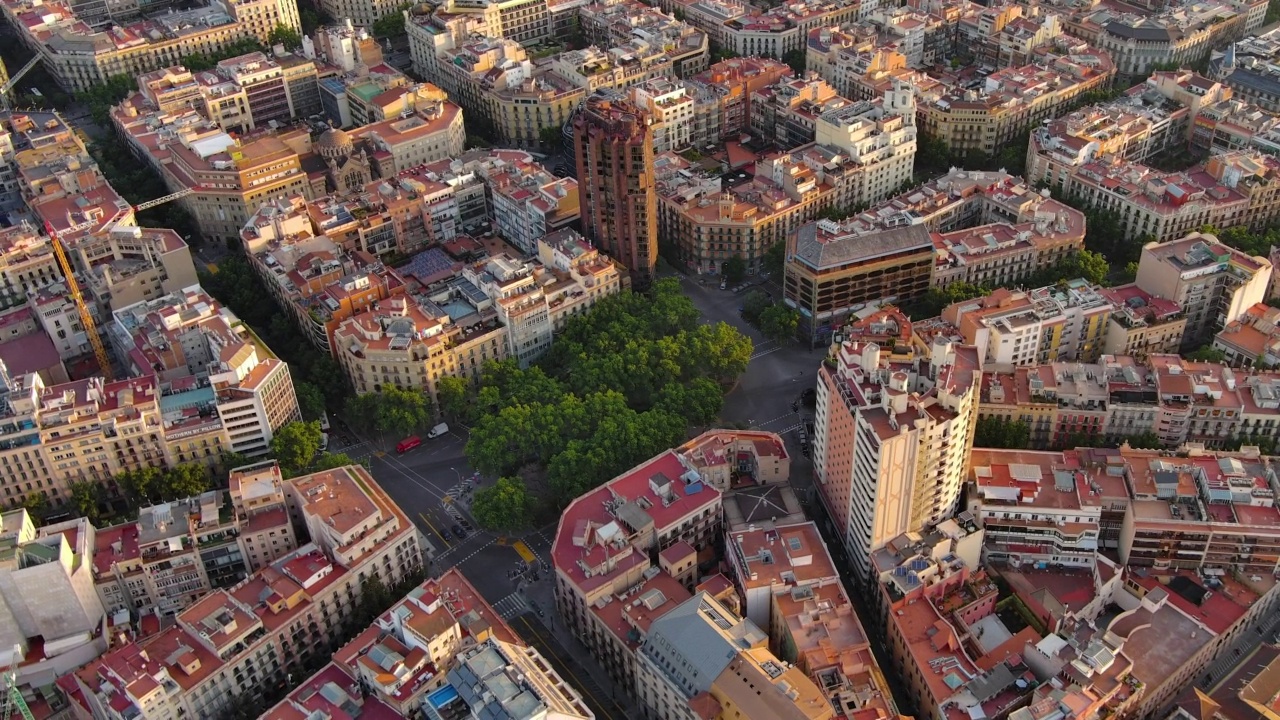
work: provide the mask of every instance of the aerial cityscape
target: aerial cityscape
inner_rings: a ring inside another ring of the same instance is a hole
[[[1280,0],[0,0],[0,720],[1280,720]]]

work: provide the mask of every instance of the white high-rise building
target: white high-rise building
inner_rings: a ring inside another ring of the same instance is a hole
[[[977,348],[938,342],[927,355],[905,342],[906,348],[859,339],[845,341],[819,371],[813,459],[821,497],[861,578],[867,578],[871,554],[901,535],[950,517],[956,509],[965,476],[976,423],[981,371]]]

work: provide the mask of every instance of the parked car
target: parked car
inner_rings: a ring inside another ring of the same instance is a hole
[[[449,426],[445,423],[440,423],[432,428],[427,435],[428,439],[432,439],[443,435],[449,432]]]
[[[720,290],[725,290],[727,287],[727,281],[726,279],[722,279],[720,283]]]
[[[411,436],[399,442],[396,447],[397,454],[402,454],[421,445],[421,439],[417,436]]]
[[[462,527],[458,525],[454,525],[451,529],[452,534],[459,540],[467,538],[467,533]]]

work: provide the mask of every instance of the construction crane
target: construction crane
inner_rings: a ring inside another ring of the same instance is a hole
[[[29,61],[16,73],[9,78],[0,88],[0,105],[6,111],[10,109],[9,94],[21,79],[43,59],[38,53]]]
[[[112,380],[112,368],[110,358],[96,328],[96,324],[85,300],[66,253],[62,237],[92,228],[99,224],[100,220],[93,219],[56,231],[49,222],[45,222],[45,229],[51,239],[56,258],[66,280],[69,295],[76,306],[83,328],[89,340],[104,380],[108,382]],[[187,188],[178,192],[142,203],[132,208],[136,213],[190,195],[195,189]],[[8,716],[3,716],[0,720],[7,720]]]
[[[0,720],[8,720],[16,714],[20,714],[23,720],[34,720],[34,717],[20,691],[17,685],[15,668],[19,658],[23,657],[21,646],[15,645],[13,649],[13,660],[10,666],[5,672],[3,676],[4,685],[3,708]]]

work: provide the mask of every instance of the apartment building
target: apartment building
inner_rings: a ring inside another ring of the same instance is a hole
[[[229,494],[238,534],[236,538],[243,563],[248,573],[255,573],[293,551],[298,545],[296,534],[289,517],[285,486],[278,464],[273,461],[265,461],[257,464],[235,468],[229,474]]]
[[[835,711],[818,688],[800,669],[783,664],[767,647],[768,636],[752,621],[741,618],[703,591],[653,621],[638,653],[636,690],[645,718],[692,720],[706,716],[728,715],[732,717],[825,720],[835,717]]]
[[[503,254],[463,268],[461,276],[483,292],[492,302],[498,319],[506,330],[506,356],[515,359],[525,368],[548,350],[554,335],[560,333],[570,319],[589,311],[599,300],[619,292],[624,284],[624,270],[611,260],[601,255],[575,231],[565,228],[538,239],[536,261],[522,262]]]
[[[547,659],[522,641],[456,568],[427,580],[377,619],[369,628],[339,650],[330,663],[305,680],[262,717],[288,719],[299,713],[322,712],[407,717],[420,714],[430,720],[491,715],[526,720],[552,715],[570,720],[589,720],[593,717],[580,696],[554,669]]]
[[[136,522],[104,528],[97,532],[93,560],[93,584],[104,608],[111,614],[126,611],[135,617],[172,615],[193,604],[212,590],[232,586],[245,578],[246,567],[237,536],[239,524],[226,505],[222,491],[211,491],[199,496],[142,508]]]
[[[60,270],[49,238],[36,232],[30,225],[16,225],[0,231],[0,305],[7,307],[21,305],[39,289],[47,286],[60,278]]]
[[[702,480],[702,475],[679,452],[667,451],[574,500],[562,514],[550,554],[556,580],[556,608],[562,621],[580,638],[607,672],[625,688],[635,687],[637,680],[637,649],[653,621],[689,597],[700,549],[709,547],[721,528],[722,493]],[[652,565],[652,552],[658,553],[659,566]],[[688,587],[677,578],[687,577]]]
[[[934,261],[934,246],[929,232],[924,227],[906,226],[862,232],[828,219],[805,224],[787,238],[783,293],[784,301],[801,312],[800,332],[809,339],[811,346],[825,342],[848,315],[872,302],[894,298],[906,301],[924,294],[930,286]]]
[[[220,418],[226,434],[227,450],[253,457],[268,452],[274,432],[285,424],[301,417],[288,368],[233,314],[195,285],[181,293],[142,302],[116,311],[108,334],[119,358],[131,375],[154,376],[164,399],[166,419]],[[218,456],[214,448],[206,445],[204,454],[208,459]]]
[[[634,280],[643,284],[652,280],[658,253],[658,216],[650,119],[645,111],[623,98],[598,93],[592,95],[574,121],[574,139],[580,209],[584,236],[626,267]]]
[[[951,516],[959,499],[978,416],[981,355],[977,348],[936,341],[928,358],[915,358],[905,363],[893,363],[896,347],[883,352],[876,342],[847,341],[838,346],[819,370],[813,451],[818,493],[861,580],[871,577],[870,555],[898,536]]]
[[[1173,5],[1159,12],[1144,16],[1131,12],[1087,15],[1080,19],[1096,28],[1096,37],[1089,40],[1110,54],[1120,75],[1135,78],[1149,74],[1158,65],[1192,65],[1209,57],[1211,49],[1254,32],[1264,24],[1265,6],[1256,0],[1249,2],[1213,2],[1201,4]]]
[[[1272,59],[1280,50],[1280,36],[1274,30],[1260,35],[1252,35],[1230,44],[1220,50],[1211,50],[1211,60],[1209,64],[1209,75],[1233,90],[1235,96],[1273,113],[1280,112],[1280,86],[1276,85],[1277,72],[1271,67]]]
[[[322,530],[316,538],[232,587],[212,591],[176,614],[174,623],[158,632],[118,647],[63,681],[78,718],[172,717],[215,718],[225,711],[240,695],[290,685],[289,675],[307,664],[330,656],[347,616],[359,604],[365,578],[376,575],[384,585],[394,585],[421,568],[422,550],[417,529],[361,466],[351,466],[293,479],[284,486],[291,517],[310,531]]]
[[[0,592],[4,600],[3,620],[10,642],[2,657],[13,673],[13,686],[33,709],[61,708],[63,700],[49,682],[100,656],[108,647],[111,628],[105,610],[94,593],[89,567],[93,559],[94,529],[84,518],[45,525],[37,529],[30,514],[24,508],[5,512],[0,519]]]
[[[806,53],[806,69],[816,73],[834,87],[842,96],[856,100],[866,100],[881,96],[896,81],[905,82],[914,87],[921,96],[928,96],[936,92],[941,82],[908,64],[907,56],[892,47],[876,45],[873,29],[863,26],[844,26],[817,29],[810,32]],[[950,46],[950,32],[946,27],[925,36],[926,43],[932,36],[944,41],[944,46]]]
[[[675,247],[678,257],[686,266],[700,274],[717,274],[726,261],[736,257],[746,262],[749,272],[757,272],[769,247],[782,241],[798,227],[831,206],[835,191],[828,181],[823,167],[816,171],[804,161],[807,156],[798,152],[775,155],[759,159],[754,177],[727,181],[720,173],[703,170],[680,155],[668,152],[656,158],[652,167],[659,199],[658,210],[659,239]]]
[[[922,537],[901,536],[879,554],[878,602],[882,609],[888,647],[896,673],[914,702],[915,716],[939,720],[962,713],[969,716],[1008,714],[1029,703],[1032,690],[1030,663],[1021,656],[1041,641],[1040,632],[1029,626],[1014,634],[996,614],[997,586],[987,572],[972,564],[962,548],[981,534],[967,514]]]
[[[287,310],[307,338],[319,349],[332,353],[332,335],[342,322],[379,301],[405,292],[406,286],[402,277],[359,246],[350,249],[335,242],[326,234],[315,234],[307,202],[296,196],[288,201],[277,201],[260,209],[242,231],[242,241],[254,268],[281,307]]]
[[[660,239],[674,246],[678,258],[698,273],[716,273],[726,260],[736,257],[746,261],[750,273],[756,271],[769,247],[784,240],[823,211],[881,200],[910,177],[915,148],[914,101],[908,88],[899,88],[880,100],[847,104],[813,118],[815,142],[788,151],[756,157],[751,179],[744,172],[737,178],[695,168],[695,164],[673,153],[662,154],[655,162],[659,205]],[[752,122],[771,115],[757,106]],[[781,83],[768,89],[776,90],[789,84]]]
[[[943,310],[941,319],[957,328],[965,344],[976,346],[985,364],[1018,365],[1040,364],[1062,360],[1094,361],[1101,355],[1110,318],[1116,308],[1099,289],[1080,278],[1060,284],[1025,291],[1000,288],[981,298],[954,303]]]
[[[839,575],[814,522],[730,531],[726,540],[727,556],[738,595],[744,599],[745,618],[768,633],[770,647],[779,659],[803,671],[821,691],[837,715],[854,716],[883,720],[897,716],[897,707],[869,644],[868,637],[841,584]]]
[[[786,484],[790,475],[790,455],[777,434],[757,431],[709,430],[678,447],[677,451],[700,474],[705,482],[723,493],[731,492],[734,485],[748,482],[760,485]]]
[[[581,216],[581,196],[577,180],[557,177],[540,164],[527,163],[510,166],[482,169],[492,207],[493,229],[501,237],[526,255],[537,254],[540,237],[565,230]]]
[[[839,95],[834,88],[815,74],[808,74],[803,78],[784,78],[777,83],[754,92],[749,99],[751,106],[750,133],[761,142],[784,150],[811,143],[815,140],[817,118],[825,113],[848,105],[849,101]]]
[[[50,74],[68,92],[80,92],[104,83],[113,76],[124,74],[132,77],[173,65],[181,58],[192,54],[215,52],[235,42],[250,38],[265,44],[277,24],[299,31],[300,23],[296,3],[292,0],[243,0],[233,3],[202,6],[120,22],[107,15],[90,15],[82,18],[72,3],[58,2],[50,4],[34,0],[10,0],[0,5],[0,9],[11,26],[18,29],[18,39],[33,52],[41,56]],[[120,17],[138,12],[136,3],[131,10],[122,7]]]
[[[999,7],[981,8],[979,12],[966,14],[958,20],[955,47],[962,54],[970,57],[976,62],[998,68],[1022,66],[1034,62],[1036,49],[1053,44],[1065,33],[1061,15],[1053,9],[1013,4]]]
[[[1014,566],[1033,564],[1092,568],[1100,545],[1100,525],[1104,505],[1111,505],[1117,479],[1110,478],[1106,489],[1069,463],[1068,454],[1075,460],[1075,451],[1059,452],[1019,451],[975,448],[972,457],[972,490],[969,496],[969,511],[984,529],[983,558],[989,562],[1004,562]]]
[[[647,41],[666,46],[672,63],[672,70],[677,78],[685,78],[706,70],[709,64],[710,43],[706,32],[636,0],[605,0],[601,2],[584,3],[576,10],[578,26],[587,41],[600,47],[625,47],[637,37],[645,37]]]
[[[1097,208],[1116,212],[1128,237],[1151,236],[1161,243],[1174,240],[1208,224],[1220,227],[1243,225],[1261,228],[1273,221],[1276,215],[1277,167],[1273,157],[1253,151],[1236,151],[1211,156],[1204,164],[1180,173],[1159,172],[1138,164],[1112,160],[1089,162],[1067,177],[1062,187],[1065,193]]]
[[[415,94],[402,96],[418,98],[415,108],[405,108],[399,117],[374,120],[353,132],[354,137],[368,143],[373,153],[373,163],[381,177],[388,178],[422,164],[459,157],[467,147],[462,108],[448,101],[441,89],[426,83]]]
[[[751,129],[751,97],[757,91],[780,82],[784,78],[792,76],[794,72],[785,63],[761,57],[735,57],[716,63],[692,78],[693,84],[705,88],[719,96],[718,109],[719,120],[714,124],[719,127],[720,135],[709,142],[718,142],[723,139],[736,139]]]
[[[1143,291],[1178,303],[1186,316],[1186,326],[1182,340],[1182,348],[1189,348],[1208,340],[1214,332],[1241,317],[1252,307],[1266,298],[1272,271],[1270,260],[1259,257],[1251,257],[1218,243],[1216,236],[1193,232],[1178,240],[1148,243],[1143,247],[1136,284]]]
[[[318,8],[330,18],[344,19],[348,22],[364,27],[369,27],[382,18],[402,12],[401,5],[391,0],[322,0]]]
[[[1266,459],[1250,453],[1207,453],[1192,446],[1179,455],[1122,447],[1118,449],[1083,449],[1054,454],[991,450],[982,452],[991,473],[977,476],[977,484],[993,486],[990,503],[985,490],[979,504],[1000,544],[988,549],[1001,551],[1014,561],[1063,553],[1064,565],[1094,527],[1092,519],[1077,525],[1078,512],[1072,507],[1049,509],[1033,488],[1053,477],[1055,486],[1073,483],[1083,506],[1101,504],[1098,526],[1105,541],[1109,533],[1119,539],[1119,558],[1129,566],[1120,573],[1099,557],[1095,577],[1110,577],[1092,599],[1056,582],[1067,602],[1078,621],[1090,619],[1108,602],[1124,611],[1088,643],[1079,643],[1082,623],[1068,623],[1025,656],[1038,677],[1063,670],[1072,660],[1059,654],[1066,646],[1093,647],[1086,655],[1113,659],[1120,672],[1109,663],[1088,663],[1071,672],[1092,680],[1101,700],[1117,715],[1157,716],[1188,683],[1206,671],[1214,678],[1234,643],[1257,632],[1277,600],[1272,587],[1253,579],[1272,573],[1279,555],[1270,540],[1275,531],[1266,515],[1276,511],[1269,503],[1275,487]],[[1124,676],[1131,679],[1126,688],[1115,684]]]
[[[113,110],[113,122],[136,156],[156,168],[171,191],[193,190],[189,196],[178,201],[192,214],[206,239],[218,241],[236,237],[247,220],[263,203],[300,194],[309,197],[317,196],[299,155],[311,153],[310,140],[306,131],[301,129],[237,139],[192,111],[177,115],[166,114],[150,108],[140,95],[133,95]]]
[[[780,58],[788,52],[804,50],[809,32],[816,28],[844,23],[864,15],[873,8],[865,5],[834,0],[805,0],[796,4],[773,7],[761,13],[741,12],[723,22],[724,29],[720,31],[721,37],[713,38],[719,46],[727,48],[741,56],[768,56]],[[678,3],[672,0],[667,4],[682,6],[686,18],[702,13],[703,3]],[[713,19],[709,17],[701,21],[705,23]],[[705,15],[715,15],[714,11]]]
[[[104,183],[96,163],[75,131],[55,112],[32,110],[30,111],[0,113],[0,179],[0,206],[8,211],[23,210],[23,204],[34,206],[47,200],[72,196],[91,190]]]
[[[944,142],[952,154],[975,153],[989,155],[1014,142],[1043,120],[1057,116],[1082,94],[1109,86],[1115,74],[1115,68],[1107,54],[1086,46],[1069,46],[1061,48],[1052,46],[1032,64],[999,70],[986,77],[980,88],[968,89],[958,84],[920,101],[919,122],[921,131]]]
[[[416,295],[398,295],[378,303],[377,308],[345,319],[334,333],[334,353],[358,393],[377,392],[385,385],[422,390],[436,400],[436,380],[445,375],[475,379],[486,361],[505,358],[507,350],[507,329],[500,322],[489,298],[465,278],[454,276]]]
[[[1114,309],[1108,322],[1107,333],[1103,343],[1103,354],[1115,356],[1128,356],[1140,361],[1152,354],[1176,353],[1186,332],[1186,317],[1180,304],[1175,301],[1145,292],[1134,283],[1101,289],[1100,293],[1112,303]]]
[[[1034,219],[1019,223],[996,222],[944,233],[932,233],[935,252],[935,264],[932,281],[935,286],[942,287],[954,282],[965,282],[977,285],[994,286],[1008,285],[1052,265],[1069,254],[1084,249],[1085,219],[1083,213],[1067,205],[1050,199],[1040,204],[1034,211]]]

